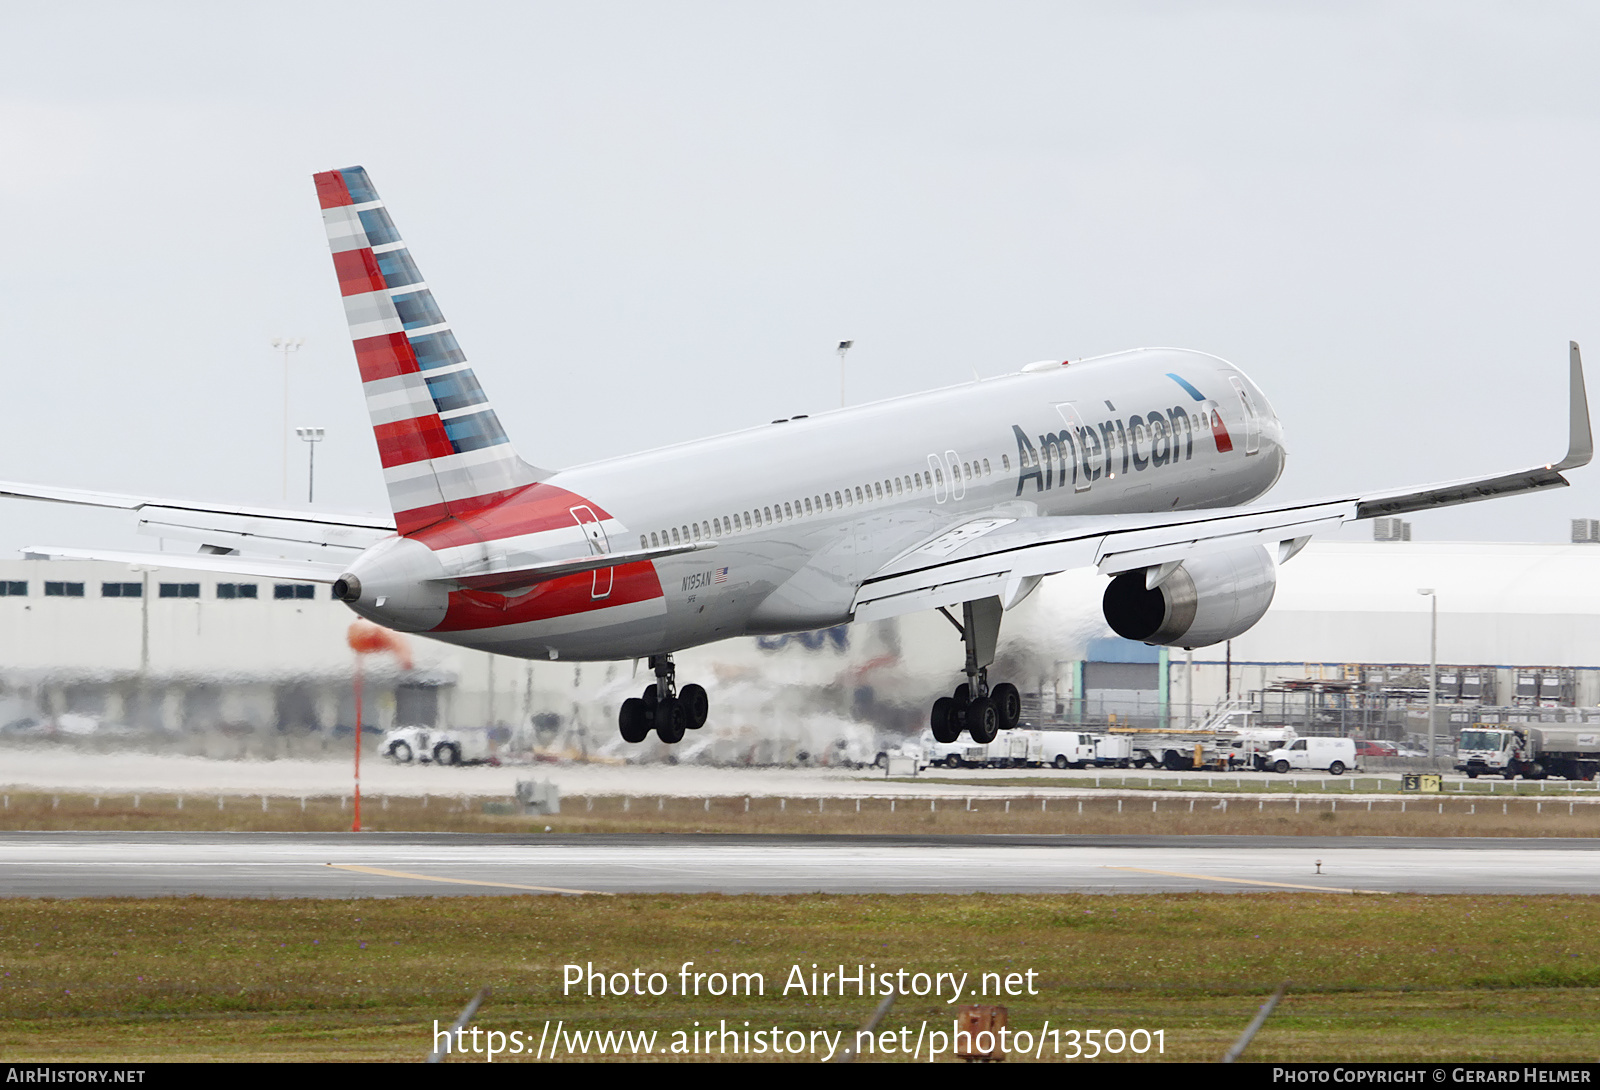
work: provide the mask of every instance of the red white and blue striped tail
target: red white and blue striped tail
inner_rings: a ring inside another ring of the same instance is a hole
[[[408,534],[444,519],[489,507],[549,474],[525,463],[514,450],[447,323],[363,168],[355,167],[315,174],[315,181],[398,532]]]

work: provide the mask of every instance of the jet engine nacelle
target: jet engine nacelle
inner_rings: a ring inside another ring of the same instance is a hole
[[[1106,590],[1102,601],[1105,618],[1117,635],[1150,644],[1193,648],[1217,643],[1242,634],[1260,620],[1271,604],[1276,586],[1276,570],[1267,549],[1258,544],[1222,552],[1210,553],[1185,561],[1154,588],[1147,588],[1147,568],[1116,575]]]

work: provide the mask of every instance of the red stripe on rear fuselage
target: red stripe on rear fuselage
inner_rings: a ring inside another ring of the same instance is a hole
[[[578,525],[570,509],[582,505],[593,511],[598,519],[605,520],[612,517],[596,503],[562,488],[544,483],[536,483],[514,492],[450,502],[449,507],[455,517],[407,535],[436,550],[516,537],[559,528],[575,529]]]
[[[515,597],[483,592],[463,591],[450,593],[446,617],[431,631],[438,632],[467,631],[543,621],[652,600],[664,596],[654,565],[649,562],[638,562],[612,568],[611,592],[604,598],[594,598],[595,573],[589,572],[559,578],[535,585],[527,594]]]

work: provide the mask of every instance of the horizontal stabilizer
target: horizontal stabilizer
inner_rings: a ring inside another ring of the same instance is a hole
[[[191,570],[275,580],[327,583],[334,583],[343,572],[343,566],[303,561],[215,554],[150,553],[35,546],[29,546],[27,553],[54,559],[71,559],[92,560],[162,568]]]
[[[0,498],[14,498],[128,510],[140,510],[153,507],[161,508],[169,514],[180,512],[196,515],[215,514],[265,520],[306,523],[322,526],[358,528],[394,532],[394,520],[387,516],[254,507],[238,505],[204,503],[12,482],[0,482]]]

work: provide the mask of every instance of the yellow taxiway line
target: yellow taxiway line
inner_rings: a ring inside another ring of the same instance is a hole
[[[1388,891],[1306,885],[1169,871],[1146,868],[1119,866],[1109,866],[1105,869],[1111,869],[1199,880],[1301,890],[1355,894],[1386,894]]]
[[[359,865],[327,863],[329,867],[389,877],[454,884],[481,886],[549,893],[612,896],[609,892],[526,885],[434,876]]]

